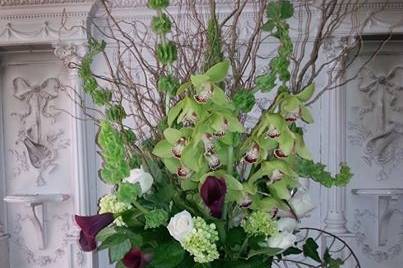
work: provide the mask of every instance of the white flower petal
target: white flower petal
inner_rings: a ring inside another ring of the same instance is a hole
[[[270,237],[267,242],[269,247],[272,248],[288,249],[289,247],[293,246],[296,240],[296,236],[290,233],[286,232],[280,232],[282,233],[278,233]]]
[[[193,220],[192,215],[187,211],[185,210],[179,213],[178,213],[171,218],[167,228],[171,236],[175,239],[180,242],[183,241],[186,236],[192,232],[193,228]]]

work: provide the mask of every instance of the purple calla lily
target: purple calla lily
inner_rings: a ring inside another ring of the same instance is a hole
[[[142,251],[138,248],[133,248],[124,256],[123,260],[123,264],[128,268],[141,268],[145,267],[146,262],[147,262],[145,257]]]
[[[202,199],[207,207],[210,209],[210,212],[213,217],[220,218],[222,215],[222,211],[225,199],[225,195],[227,191],[227,187],[225,181],[221,179],[214,176],[208,176],[205,181],[201,187],[200,192]]]
[[[91,251],[95,250],[97,246],[95,236],[96,238],[97,233],[113,222],[114,218],[112,213],[103,213],[105,214],[100,214],[92,216],[81,216],[75,215],[75,220],[81,229],[79,242],[81,247],[83,251]]]

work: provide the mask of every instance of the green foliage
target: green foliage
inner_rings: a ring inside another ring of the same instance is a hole
[[[166,14],[165,15],[164,13],[159,16],[154,16],[152,19],[151,25],[153,32],[155,32],[157,34],[165,34],[171,31],[172,24],[169,18]]]
[[[145,224],[145,229],[149,229],[156,228],[162,225],[165,225],[168,219],[168,212],[162,209],[156,209],[149,211],[145,216],[146,223]]]
[[[180,244],[175,241],[174,241],[162,244],[155,248],[154,252],[154,256],[150,265],[151,268],[173,268],[178,267],[179,264],[183,261],[185,256],[185,252],[181,246]]]
[[[278,0],[280,1],[275,1],[269,2],[267,9],[267,17],[270,19],[276,19],[278,18],[283,19],[287,19],[292,17],[294,13],[294,11],[292,3],[288,0]]]
[[[312,238],[308,238],[303,246],[303,252],[304,256],[309,257],[314,260],[318,262],[321,262],[321,259],[319,255],[318,250],[319,247],[316,242]]]
[[[176,95],[177,90],[180,86],[180,84],[179,82],[174,76],[170,75],[164,75],[166,76],[161,76],[158,81],[157,86],[158,90],[159,90],[168,94],[172,96]]]
[[[351,172],[349,167],[343,164],[341,164],[340,168],[340,172],[333,177],[326,169],[326,166],[320,163],[315,163],[314,161],[310,160],[303,159],[298,157],[294,163],[294,167],[297,173],[302,177],[310,178],[315,181],[329,188],[333,186],[344,186],[348,184],[353,175]]]
[[[148,5],[146,5],[150,8],[158,10],[163,9],[169,6],[169,0],[148,0]]]
[[[130,242],[129,239],[127,239],[120,243],[109,247],[109,254],[110,260],[112,263],[116,262],[120,260],[130,251],[131,247],[132,247]]]
[[[335,259],[330,255],[329,250],[327,247],[324,253],[323,259],[325,266],[323,267],[328,268],[339,268],[345,263],[339,258]]]
[[[176,45],[174,42],[170,41],[169,42],[161,44],[158,44],[156,50],[156,54],[158,61],[165,65],[168,64],[172,64],[177,58],[177,50]]]
[[[256,102],[255,96],[254,96],[253,92],[244,90],[240,90],[234,95],[233,99],[235,107],[238,111],[245,113],[250,112],[254,106]]]

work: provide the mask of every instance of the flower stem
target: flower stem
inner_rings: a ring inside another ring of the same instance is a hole
[[[142,212],[142,213],[147,214],[149,211],[145,208],[138,202],[135,200],[133,200],[132,203],[136,208]]]
[[[231,146],[228,147],[228,152],[227,169],[227,173],[230,175],[234,174],[233,173],[233,160],[234,148]]]

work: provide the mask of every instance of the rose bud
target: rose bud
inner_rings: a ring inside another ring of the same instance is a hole
[[[177,171],[177,175],[180,177],[186,177],[190,174],[190,170],[187,168],[183,166],[182,166],[178,168]]]
[[[270,125],[268,130],[267,133],[267,137],[272,138],[276,138],[280,136],[280,131],[276,128],[274,126]]]
[[[214,133],[213,132],[214,136],[220,137],[224,136],[224,135],[228,129],[229,125],[228,126],[228,122],[225,118],[222,123],[219,130]]]
[[[182,138],[179,139],[176,144],[172,149],[173,156],[174,155],[176,158],[180,158],[182,154],[183,150],[185,147],[186,143],[186,139],[182,137]]]
[[[227,187],[225,182],[223,179],[212,176],[208,176],[201,187],[200,192],[201,197],[205,204],[209,209],[212,216],[217,218],[221,218],[225,199],[225,196],[227,191]]]
[[[95,250],[97,246],[95,237],[99,232],[113,222],[114,218],[112,213],[103,213],[105,214],[100,214],[92,216],[81,216],[75,215],[75,220],[78,225],[81,229],[79,243],[83,251],[91,251]]]
[[[220,160],[217,155],[213,151],[209,151],[205,153],[205,156],[208,162],[209,167],[214,170],[218,168],[221,164]]]
[[[246,162],[251,163],[251,164],[256,162],[258,160],[260,152],[259,146],[256,144],[245,154],[244,158]]]
[[[202,90],[199,93],[199,94],[194,97],[196,101],[197,102],[203,104],[207,102],[211,97],[213,92],[213,85],[210,83],[205,83]]]
[[[282,150],[278,149],[275,149],[273,153],[276,158],[281,159],[287,157],[287,156]]]
[[[133,248],[125,255],[122,261],[126,268],[144,268],[147,262],[146,258],[142,251],[138,248]]]

